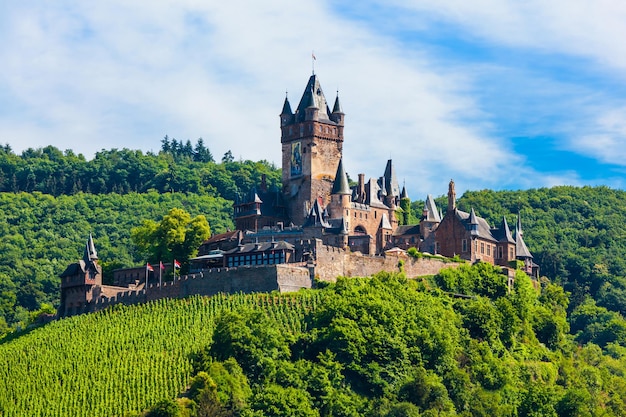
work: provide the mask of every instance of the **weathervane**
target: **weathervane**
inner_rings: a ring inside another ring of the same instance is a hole
[[[314,52],[313,50],[311,55],[312,61],[312,75],[315,75],[314,69],[314,65],[315,63],[316,57],[314,53]]]

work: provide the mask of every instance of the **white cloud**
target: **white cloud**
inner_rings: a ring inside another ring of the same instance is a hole
[[[570,149],[579,153],[585,154],[606,163],[625,166],[626,164],[626,107],[609,110],[597,119],[595,126],[595,130],[589,133],[574,137],[569,145]]]
[[[51,144],[90,155],[102,148],[158,149],[164,134],[187,140],[202,137],[218,159],[227,149],[246,159],[266,159],[280,163],[279,113],[286,88],[295,108],[310,73],[310,52],[316,50],[316,70],[331,104],[338,87],[346,116],[345,166],[354,178],[359,171],[371,178],[382,174],[387,158],[393,157],[399,179],[405,178],[413,198],[445,192],[451,177],[470,188],[494,187],[511,179],[511,168],[520,171],[512,175],[542,181],[537,174],[524,167],[524,157],[514,154],[506,140],[490,136],[489,116],[467,95],[473,80],[464,74],[473,68],[436,68],[415,42],[412,50],[361,22],[344,19],[323,3],[277,1],[255,2],[154,1],[42,2],[26,5],[4,6],[7,12],[0,19],[0,39],[6,47],[0,50],[0,58],[5,64],[0,79],[0,105],[8,109],[0,118],[0,143],[8,142],[17,150]],[[457,1],[423,3],[422,9],[460,23],[479,34],[515,44],[539,46],[539,37],[551,18],[555,19],[554,31],[545,44],[560,46],[576,38],[569,26],[584,17],[582,12],[562,21],[553,16],[556,9],[541,6],[536,24],[529,24],[530,9],[486,0],[477,4]],[[577,48],[593,50],[594,36],[585,45],[581,40]],[[618,19],[611,19],[610,27],[619,28]]]

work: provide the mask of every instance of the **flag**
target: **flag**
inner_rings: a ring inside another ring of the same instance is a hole
[[[181,264],[176,260],[174,260],[174,268],[178,269],[181,268]]]
[[[154,270],[152,266],[148,263],[146,264],[146,268],[149,272],[150,271],[154,272]]]
[[[160,268],[161,270],[165,270],[165,268],[164,264],[160,261]]]

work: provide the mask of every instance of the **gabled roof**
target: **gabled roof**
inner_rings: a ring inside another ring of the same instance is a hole
[[[315,74],[310,77],[299,104],[296,110],[295,122],[300,122],[304,121],[306,116],[306,108],[313,106],[319,109],[318,116],[319,116],[319,120],[327,123],[336,124],[329,119],[330,111],[318,78]]]
[[[340,159],[332,189],[331,194],[335,195],[336,194],[351,195],[352,193],[351,189],[350,189],[346,173],[343,167],[342,159]]]
[[[203,244],[207,244],[226,241],[238,240],[239,238],[240,231],[236,230],[232,231],[226,232],[225,233],[217,234],[212,236],[208,239],[203,242]]]
[[[392,229],[392,227],[389,221],[388,217],[386,213],[383,213],[381,218],[381,222],[379,228],[384,229]]]
[[[435,202],[432,196],[430,193],[427,197],[424,208],[427,214],[426,221],[433,222],[441,222],[441,218]]]

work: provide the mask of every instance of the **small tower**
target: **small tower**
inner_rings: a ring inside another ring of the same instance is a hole
[[[331,218],[343,218],[349,215],[348,211],[350,207],[352,192],[349,185],[347,175],[344,169],[342,160],[340,160],[337,169],[331,192],[331,197],[330,212]]]
[[[102,269],[98,262],[98,257],[93,240],[92,236],[90,233],[82,259],[77,262],[70,264],[60,276],[61,280],[61,303],[58,311],[60,316],[67,316],[79,313],[91,302],[99,296],[102,286]]]

